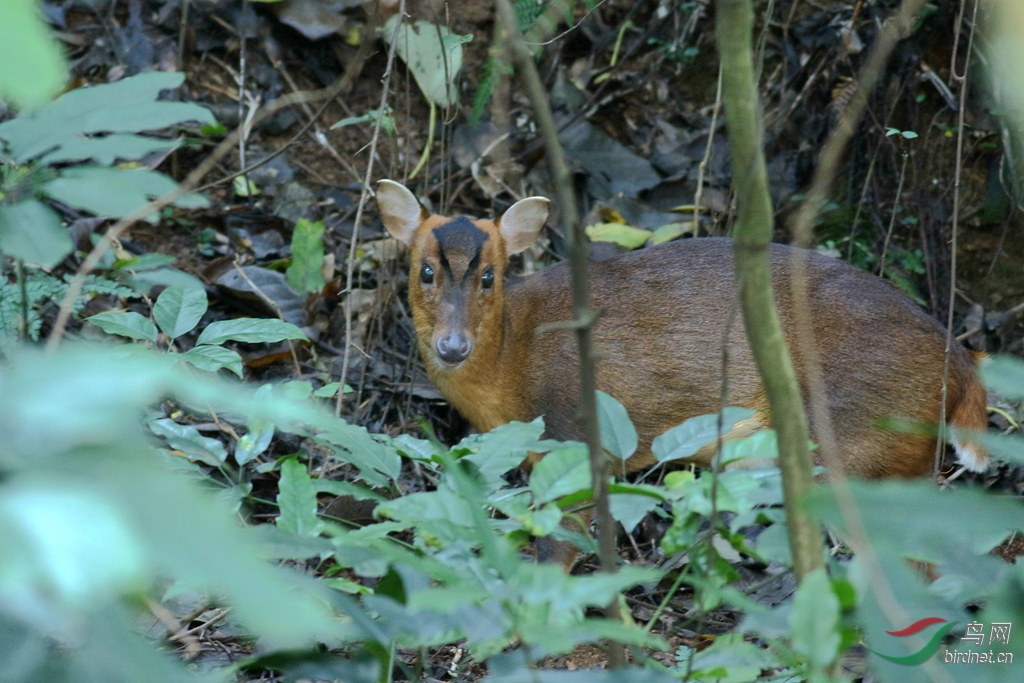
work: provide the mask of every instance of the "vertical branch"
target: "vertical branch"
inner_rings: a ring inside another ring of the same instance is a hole
[[[397,21],[390,45],[385,72],[382,81],[382,92],[369,150],[369,156],[353,227],[346,267],[345,334],[345,344],[338,392],[336,397],[335,416],[340,416],[344,388],[351,357],[353,283],[357,244],[359,239],[359,230],[366,201],[370,195],[370,185],[382,121],[387,107],[387,102],[390,92],[390,82],[398,41],[398,34],[403,22]],[[401,0],[398,11],[401,18],[405,16],[405,0]]]
[[[950,354],[953,338],[954,307],[956,294],[956,278],[960,200],[966,100],[968,88],[968,74],[977,16],[979,0],[975,0],[962,75],[958,74],[955,68],[956,55],[953,56],[953,70],[951,76],[960,86],[955,168],[951,243],[950,282],[945,349],[945,360],[942,384],[942,397],[940,411],[940,432],[935,459],[935,469],[937,473],[945,443],[946,397],[947,399]],[[959,20],[962,21],[967,0],[961,0]],[[962,24],[958,23],[956,32],[958,39]]]
[[[812,465],[809,450],[809,430],[793,365],[787,349],[774,299],[768,253],[774,223],[762,143],[763,133],[754,73],[752,42],[754,16],[751,0],[717,0],[716,32],[723,77],[723,100],[728,121],[729,143],[733,161],[738,216],[734,235],[735,265],[741,306],[752,351],[763,380],[778,438],[789,539],[797,577],[801,578],[823,564],[821,530],[802,509],[800,502],[813,485]]]
[[[614,572],[617,565],[614,521],[611,516],[608,497],[608,460],[601,446],[596,404],[596,363],[591,326],[597,315],[589,307],[589,279],[586,244],[581,238],[581,227],[572,187],[572,177],[557,135],[557,130],[546,95],[531,52],[525,43],[508,0],[496,0],[497,15],[511,39],[510,52],[533,105],[544,141],[556,191],[556,197],[565,230],[571,276],[573,324],[579,346],[580,398],[580,424],[589,453],[598,531],[598,542],[602,571]],[[609,644],[609,666],[613,668],[624,664],[624,653],[620,644]],[[617,600],[613,600],[606,611],[612,619],[619,619]]]

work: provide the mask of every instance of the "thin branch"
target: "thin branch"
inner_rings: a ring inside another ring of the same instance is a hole
[[[950,359],[950,353],[953,341],[954,308],[956,293],[956,277],[962,169],[966,100],[968,89],[968,75],[976,25],[979,0],[975,0],[962,75],[953,70],[953,79],[958,82],[960,87],[956,153],[954,181],[953,210],[951,233],[951,241],[950,282],[944,365],[939,423],[940,427],[940,437],[937,441],[935,461],[935,471],[937,474],[945,446],[946,431],[943,427],[946,419],[946,405]],[[961,0],[960,19],[962,20],[967,0]],[[958,37],[962,26],[958,23],[957,30]]]
[[[398,33],[402,25],[402,20],[396,22],[390,45],[385,72],[382,81],[382,91],[370,146],[366,173],[364,177],[358,205],[354,221],[346,267],[345,312],[345,345],[339,386],[336,399],[335,416],[340,416],[342,401],[351,354],[353,281],[359,230],[366,202],[370,195],[370,185],[380,131],[386,110],[388,97],[390,93],[390,83],[398,42]],[[400,19],[405,17],[405,0],[401,0],[398,12]]]
[[[783,490],[789,540],[796,576],[800,579],[823,565],[823,550],[820,528],[802,507],[802,501],[813,487],[812,463],[809,450],[809,428],[794,367],[786,345],[774,296],[768,249],[773,230],[773,212],[768,188],[760,105],[755,82],[752,40],[754,16],[751,0],[718,0],[716,7],[716,35],[723,76],[723,93],[734,172],[733,183],[737,197],[737,219],[734,236],[735,269],[740,301],[751,350],[763,381],[779,443],[779,466],[782,472]]]
[[[511,53],[535,110],[541,134],[544,139],[565,233],[570,265],[574,327],[579,347],[580,397],[580,426],[589,452],[601,567],[604,572],[615,572],[618,564],[615,539],[615,523],[610,512],[608,497],[609,462],[601,446],[596,404],[596,361],[590,323],[594,315],[588,304],[589,290],[586,245],[581,235],[581,227],[572,187],[572,177],[559,141],[553,115],[530,49],[525,45],[509,0],[497,0],[495,4],[498,15],[511,39]],[[608,664],[611,669],[622,666],[626,659],[621,643],[608,643]],[[605,611],[611,619],[620,620],[618,600],[614,598]]]

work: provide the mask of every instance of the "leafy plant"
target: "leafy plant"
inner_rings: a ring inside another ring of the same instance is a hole
[[[0,25],[0,64],[19,64],[18,68],[4,69],[0,74],[0,99],[7,99],[17,106],[31,108],[42,105],[58,92],[65,79],[63,58],[56,42],[49,34],[33,0],[12,0],[4,6],[4,20]]]
[[[216,122],[207,109],[194,104],[158,100],[161,91],[177,88],[185,76],[179,73],[149,72],[113,83],[72,90],[38,111],[21,113],[18,117],[0,124],[0,156],[6,163],[0,165],[0,253],[50,269],[71,252],[72,244],[59,216],[42,198],[105,217],[120,218],[144,208],[151,199],[166,194],[178,186],[166,175],[137,166],[115,166],[115,162],[137,162],[151,153],[169,151],[179,146],[179,140],[159,138],[139,131],[154,131],[192,121],[207,124]],[[198,195],[184,195],[174,203],[181,207],[206,206],[206,200]]]
[[[85,320],[99,326],[105,333],[157,344],[160,331],[167,337],[169,344],[196,328],[209,306],[204,289],[179,285],[166,288],[156,300],[153,309],[153,322],[136,312],[110,311],[91,316]],[[228,341],[248,343],[273,343],[289,339],[307,339],[296,325],[275,319],[238,318],[210,323],[203,330],[192,349],[180,355],[181,359],[198,368],[214,372],[225,368],[242,378],[242,358],[236,351],[222,347]]]

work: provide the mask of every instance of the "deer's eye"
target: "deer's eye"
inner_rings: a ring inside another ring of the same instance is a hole
[[[420,279],[421,283],[426,284],[432,284],[434,280],[434,271],[432,267],[427,263],[423,263],[421,267],[420,275]]]
[[[494,284],[494,274],[492,266],[488,266],[483,273],[481,277],[481,284],[484,289],[491,289]]]

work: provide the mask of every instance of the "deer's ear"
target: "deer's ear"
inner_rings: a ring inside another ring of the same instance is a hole
[[[547,220],[549,212],[549,200],[542,197],[529,197],[521,200],[512,205],[497,221],[500,233],[506,244],[506,251],[508,255],[520,253],[530,246],[538,237]]]
[[[392,236],[408,245],[411,241],[415,230],[430,214],[419,202],[413,193],[404,186],[391,180],[381,180],[378,184],[376,195],[376,200],[382,221],[385,227]]]

